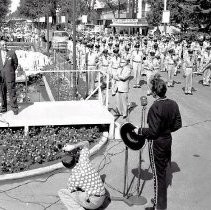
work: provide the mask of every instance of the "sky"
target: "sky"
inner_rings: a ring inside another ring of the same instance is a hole
[[[11,8],[10,6],[11,13],[15,11],[17,8],[19,4],[20,0],[11,0],[12,4],[11,2]]]

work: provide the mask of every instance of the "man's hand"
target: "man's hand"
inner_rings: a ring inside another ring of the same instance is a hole
[[[65,145],[62,150],[68,152],[69,152],[75,149],[75,145]]]
[[[139,128],[137,126],[134,130],[134,131],[138,136],[138,132]]]

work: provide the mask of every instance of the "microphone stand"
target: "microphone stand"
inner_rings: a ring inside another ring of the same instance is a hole
[[[125,152],[125,157],[124,176],[124,180],[123,193],[123,197],[118,197],[110,196],[111,200],[116,201],[121,201],[125,202],[128,206],[139,205],[143,205],[147,203],[147,199],[145,197],[141,196],[140,187],[141,168],[142,157],[141,152],[141,148],[139,151],[139,159],[138,172],[137,191],[137,195],[129,195],[129,191],[134,178],[133,179],[128,189],[128,148],[126,145]],[[146,106],[145,104],[142,108],[141,125],[141,129],[144,125],[145,127],[145,116]]]
[[[137,195],[132,195],[134,196],[129,197],[129,202],[130,200],[133,204],[134,205],[143,205],[147,203],[147,199],[145,197],[141,196],[142,191],[142,189],[140,193],[140,185],[141,171],[142,155],[142,149],[140,149],[139,152],[139,158],[138,169],[138,173],[137,190]],[[142,107],[141,124],[141,128],[145,127],[145,119],[146,105],[143,105]]]

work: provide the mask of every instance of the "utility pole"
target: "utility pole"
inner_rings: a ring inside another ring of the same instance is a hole
[[[164,12],[166,12],[167,8],[167,0],[164,0]],[[164,32],[166,35],[167,29],[167,23],[164,23]]]
[[[49,15],[47,11],[47,53],[49,56]]]
[[[73,0],[73,70],[75,70],[75,72],[73,72],[73,97],[75,100],[76,96],[76,84],[77,86],[76,79],[76,65],[77,67],[76,60],[76,0]]]

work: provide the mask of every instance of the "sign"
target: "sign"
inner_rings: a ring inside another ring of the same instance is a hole
[[[137,24],[138,23],[138,19],[114,19],[113,22],[113,24],[129,24],[127,23],[133,24]]]
[[[67,42],[54,42],[56,43],[52,43],[52,48],[58,50],[67,50]]]
[[[49,19],[49,23],[52,23],[52,16],[50,16]]]
[[[168,10],[164,11],[163,10],[162,23],[170,23],[170,11]]]
[[[45,22],[45,17],[40,17],[39,20],[39,22]]]
[[[82,20],[81,18],[83,24],[84,22],[86,25],[87,21],[87,15],[82,15]]]
[[[66,16],[65,18],[65,16],[61,16],[61,23],[65,23]]]

